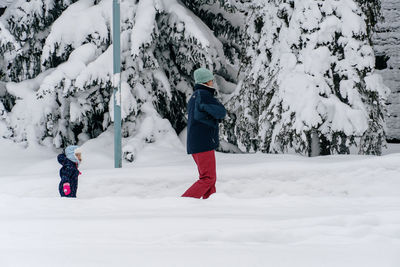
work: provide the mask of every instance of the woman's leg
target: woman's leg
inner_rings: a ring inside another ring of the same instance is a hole
[[[192,185],[181,197],[188,197],[199,198],[203,197],[205,199],[209,197],[212,194],[216,192],[215,184],[216,182],[216,171],[215,154],[215,150],[194,154],[192,155],[197,165],[199,173],[199,180]]]

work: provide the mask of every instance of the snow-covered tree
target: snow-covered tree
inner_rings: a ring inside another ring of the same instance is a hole
[[[382,6],[381,4],[381,0],[356,0],[362,11],[366,25],[367,29],[367,35],[371,42],[376,25],[377,26],[378,22],[382,20],[383,19],[381,10]]]
[[[295,4],[289,27],[286,34],[282,34],[281,45],[283,49],[281,58],[277,59],[275,64],[280,70],[275,85],[279,86],[279,93],[273,96],[269,110],[273,124],[273,134],[271,140],[271,148],[276,151],[282,151],[288,147],[294,147],[297,151],[313,155],[335,153],[349,153],[351,145],[358,147],[360,153],[377,154],[381,153],[382,144],[385,140],[383,119],[384,109],[384,100],[387,95],[387,89],[378,75],[374,74],[374,54],[369,42],[365,16],[358,4],[351,1],[303,1]]]
[[[251,62],[249,75],[241,91],[238,117],[239,121],[237,129],[241,138],[240,143],[248,150],[258,150],[272,152],[284,152],[292,148],[299,153],[311,155],[338,153],[349,153],[351,146],[358,147],[359,153],[380,154],[385,139],[383,118],[385,105],[384,100],[387,95],[388,90],[383,84],[380,76],[374,73],[374,54],[370,44],[368,32],[373,25],[367,26],[367,19],[361,7],[354,1],[325,1],[305,0],[303,1],[270,1],[264,4],[268,13],[276,5],[276,11],[271,11],[273,25],[255,19],[253,24],[249,23],[250,31],[259,22],[258,32],[265,37],[257,39],[249,57]],[[262,70],[251,71],[261,66]]]
[[[7,93],[6,88],[4,83],[0,82],[0,99],[3,101],[0,101],[0,138],[4,137],[5,138],[10,138],[11,134],[11,132],[9,128],[8,127],[8,112],[10,111],[10,107],[6,106],[11,104],[4,100],[7,99],[6,95]]]
[[[54,15],[47,20],[56,19],[46,28],[44,22],[38,31],[43,39],[26,37],[26,42],[30,41],[29,50],[36,46],[39,60],[30,62],[23,73],[12,64],[6,76],[15,82],[35,77],[26,83],[7,83],[7,92],[17,99],[15,105],[9,115],[11,119],[9,125],[14,132],[14,138],[19,141],[38,142],[61,147],[71,143],[83,142],[100,134],[110,128],[113,119],[112,76],[111,12],[112,0],[79,0],[74,3],[63,1],[53,1],[52,5],[64,3],[67,7],[62,13]],[[210,28],[195,14],[183,3],[173,0],[121,1],[122,77],[122,109],[124,144],[123,151],[126,159],[133,160],[143,144],[157,141],[163,135],[172,133],[176,136],[186,125],[186,99],[191,93],[193,85],[192,74],[195,69],[201,66],[207,67],[220,74],[220,78],[224,81],[237,74],[232,63],[238,56],[225,57],[224,44],[215,36]],[[20,42],[12,23],[5,23],[5,28],[22,48],[25,44]],[[32,8],[38,6],[49,6],[51,1],[42,1],[31,2],[19,1]],[[208,8],[217,8],[226,13],[226,4],[213,2]],[[34,103],[34,117],[24,111],[28,103]],[[22,120],[29,121],[33,128],[18,127]],[[7,12],[11,14],[16,5],[8,8]],[[26,52],[17,52],[12,60],[17,60],[18,55]],[[201,11],[191,6],[192,10]],[[28,86],[29,90],[20,88]]]
[[[2,52],[11,54],[3,64],[6,68],[6,74],[2,80],[18,82],[24,80],[36,77],[42,71],[41,64],[41,53],[47,34],[48,29],[52,24],[68,6],[77,0],[34,0],[28,1],[16,0],[8,7],[0,20],[0,24],[6,26],[6,28],[16,41],[6,48],[2,48]]]
[[[360,0],[271,0],[267,1],[219,0],[122,0],[121,4],[122,70],[122,109],[124,144],[123,151],[126,159],[134,160],[138,152],[145,143],[155,142],[164,136],[179,134],[186,126],[186,101],[192,91],[193,84],[192,73],[199,66],[207,67],[214,71],[222,101],[228,103],[229,115],[222,128],[226,140],[248,151],[285,152],[290,148],[307,155],[338,153],[349,153],[351,146],[357,147],[360,153],[379,154],[385,138],[383,116],[385,110],[384,101],[387,91],[379,76],[374,73],[374,56],[371,47],[370,33],[379,17],[379,0],[368,1]],[[59,148],[71,143],[82,143],[112,129],[113,114],[112,83],[112,30],[111,24],[112,0],[16,0],[9,5],[0,20],[0,80],[6,83],[0,93],[0,119],[8,137],[20,142],[49,144]]]
[[[265,139],[269,134],[269,125],[268,121],[259,121],[269,104],[271,93],[269,84],[276,73],[271,72],[270,65],[273,50],[276,45],[285,14],[285,9],[288,5],[283,1],[266,1],[259,0],[252,1],[241,7],[249,13],[246,17],[246,38],[245,43],[246,51],[243,55],[241,66],[244,71],[243,81],[228,103],[229,111],[229,115],[224,128],[227,138],[230,142],[238,144],[243,149],[249,151],[255,151],[260,150],[265,152],[269,149],[262,146],[259,134],[262,131]]]

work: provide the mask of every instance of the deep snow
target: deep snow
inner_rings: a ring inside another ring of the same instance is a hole
[[[381,157],[354,156],[331,156],[311,159],[294,155],[238,154],[217,154],[218,172],[217,193],[208,200],[183,199],[179,197],[195,180],[197,175],[195,165],[183,148],[173,147],[170,141],[147,145],[133,164],[125,163],[123,169],[113,170],[112,139],[111,133],[105,133],[96,140],[91,140],[83,146],[84,158],[77,199],[60,199],[57,191],[59,166],[55,158],[57,152],[38,147],[26,149],[5,140],[0,140],[0,266],[141,266],[208,266],[233,266],[358,267],[400,267],[400,146],[391,146],[386,155]]]

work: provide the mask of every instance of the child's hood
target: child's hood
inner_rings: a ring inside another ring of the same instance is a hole
[[[71,162],[79,164],[79,160],[77,159],[75,155],[75,151],[78,149],[78,146],[68,146],[65,150],[65,154],[61,154],[57,156],[58,162],[62,165],[64,165],[66,159],[70,160]]]
[[[65,154],[59,154],[57,158],[58,162],[62,165],[64,165],[65,164],[66,156]]]
[[[62,153],[57,156],[57,159],[60,164],[64,166],[69,165],[73,165],[74,167],[76,163],[72,161],[67,158],[66,154]]]

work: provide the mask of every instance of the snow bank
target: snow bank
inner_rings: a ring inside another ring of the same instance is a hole
[[[376,266],[397,267],[400,260],[400,204],[399,153],[382,157],[348,156],[317,157],[313,159],[290,155],[240,154],[235,155],[217,153],[218,178],[217,193],[207,200],[182,199],[178,196],[198,177],[196,167],[192,159],[180,148],[171,149],[171,140],[164,139],[163,145],[156,143],[146,146],[134,164],[124,163],[124,169],[112,169],[113,161],[112,133],[106,132],[96,139],[83,144],[83,159],[77,199],[60,199],[57,192],[59,177],[55,151],[38,147],[25,149],[7,140],[0,139],[0,237],[0,265],[5,267],[66,266],[123,266],[166,267],[203,266],[263,267],[269,265],[287,267],[333,267]]]

